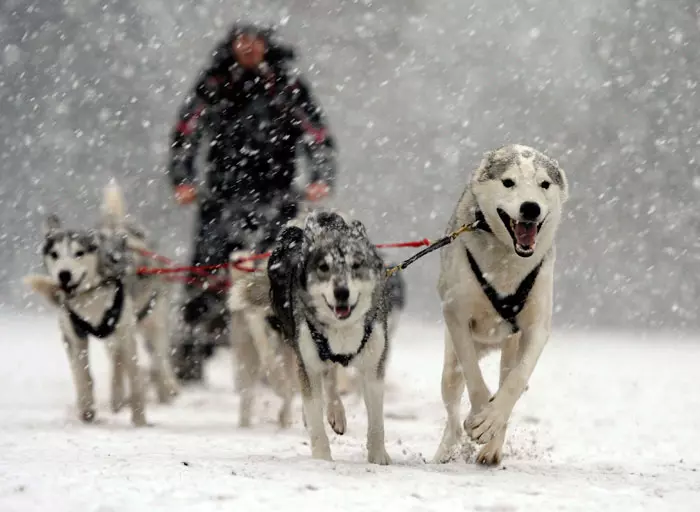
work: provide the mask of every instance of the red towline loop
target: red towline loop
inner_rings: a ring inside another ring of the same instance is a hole
[[[140,267],[136,270],[138,275],[163,275],[191,273],[201,277],[172,276],[166,279],[173,281],[182,281],[191,284],[200,283],[204,287],[209,288],[210,286],[201,282],[201,278],[210,279],[218,278],[212,272],[233,267],[240,271],[249,272],[256,272],[255,267],[243,265],[245,263],[265,259],[270,256],[270,252],[255,254],[227,263],[211,265],[185,266],[173,266],[174,261],[157,253],[145,250],[138,250],[140,254],[166,265],[168,267]],[[415,241],[393,243],[377,244],[376,248],[404,248],[430,246],[431,241],[426,238]],[[227,288],[230,284],[227,278],[222,282],[213,284],[211,288],[222,285]]]

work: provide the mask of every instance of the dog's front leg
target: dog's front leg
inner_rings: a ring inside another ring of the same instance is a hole
[[[167,296],[155,298],[156,303],[151,314],[142,321],[141,326],[145,339],[152,344],[151,367],[151,374],[156,387],[159,403],[168,403],[179,394],[179,387],[171,363],[171,349],[168,337],[168,305]]]
[[[323,416],[323,377],[322,372],[311,372],[307,370],[303,362],[300,357],[299,366],[299,377],[301,388],[304,416],[310,436],[310,440],[312,452],[312,457],[317,459],[332,460],[330,449],[329,440],[325,431]]]
[[[138,364],[138,355],[135,334],[134,323],[135,319],[132,315],[132,318],[125,318],[126,325],[121,328],[117,334],[117,342],[120,346],[119,350],[123,353],[123,364],[125,368],[131,393],[130,396],[130,403],[132,414],[132,424],[138,427],[146,425],[145,412],[145,397],[144,384]],[[126,316],[126,310],[123,314]]]
[[[120,343],[113,343],[108,348],[112,363],[111,397],[110,398],[112,412],[116,413],[119,412],[125,403],[124,380],[124,354]]]
[[[240,396],[239,411],[239,427],[248,429],[252,424],[252,415],[260,365],[258,353],[242,318],[240,313],[234,312],[231,318],[231,326],[229,334],[231,343],[231,349],[236,370],[235,378],[236,388]]]
[[[478,454],[476,459],[478,463],[486,465],[494,465],[499,464],[502,459],[502,450],[506,435],[506,426],[504,426],[493,438],[482,447]],[[517,355],[520,336],[516,335],[508,338],[504,343],[501,352],[500,366],[499,387],[502,387],[507,376],[517,363]],[[466,425],[467,431],[470,426]]]
[[[364,373],[362,383],[363,394],[367,412],[367,440],[368,462],[381,465],[387,465],[391,464],[391,459],[386,450],[385,443],[384,414],[383,408],[384,404],[384,381],[383,376],[378,375],[377,370],[371,370]]]
[[[469,396],[471,409],[465,425],[483,409],[488,402],[490,393],[478,363],[478,355],[471,336],[467,321],[464,317],[464,312],[456,310],[458,303],[454,304],[444,304],[443,313],[446,325],[443,372],[442,377],[442,396],[447,415],[446,424],[440,444],[432,461],[442,463],[449,460],[454,449],[458,445],[462,430],[459,407],[465,380]]]
[[[498,391],[484,410],[473,418],[470,423],[470,437],[479,442],[486,443],[497,437],[505,428],[513,409],[519,398],[523,394],[549,336],[549,330],[540,325],[534,325],[522,330],[520,342],[520,356],[518,362],[507,374]]]
[[[344,434],[347,427],[345,410],[340,395],[338,387],[338,376],[341,370],[339,365],[334,364],[329,368],[324,377],[324,381],[326,394],[327,419],[329,424],[336,433],[340,435]]]
[[[82,422],[89,423],[95,420],[95,416],[93,386],[93,380],[90,372],[89,363],[88,338],[81,338],[64,334],[64,343],[68,356],[76,388],[77,402],[79,413],[79,418]]]

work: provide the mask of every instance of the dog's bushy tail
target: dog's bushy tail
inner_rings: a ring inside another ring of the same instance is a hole
[[[274,318],[275,328],[280,330],[286,339],[290,340],[294,337],[295,325],[293,310],[293,300],[292,293],[294,280],[299,278],[302,255],[302,245],[304,237],[304,231],[296,226],[288,226],[281,231],[278,237],[276,246],[269,258],[267,268],[270,285],[270,297]]]
[[[111,180],[109,184],[105,188],[103,192],[103,200],[101,209],[104,221],[112,228],[117,228],[124,225],[126,214],[126,210],[124,196],[121,188],[115,180]]]

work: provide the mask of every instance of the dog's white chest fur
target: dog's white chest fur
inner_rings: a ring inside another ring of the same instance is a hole
[[[102,321],[106,311],[112,306],[115,300],[116,290],[115,286],[105,286],[96,289],[85,295],[70,300],[69,306],[74,313],[91,325],[96,326]]]

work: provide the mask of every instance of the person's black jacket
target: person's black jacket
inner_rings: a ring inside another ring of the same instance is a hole
[[[296,149],[300,143],[310,161],[310,182],[322,181],[332,187],[335,176],[335,145],[321,108],[304,79],[289,72],[289,63],[294,57],[294,50],[275,41],[270,30],[258,31],[266,40],[265,68],[258,72],[246,71],[237,64],[233,54],[232,43],[238,32],[249,27],[235,26],[216,48],[209,64],[201,73],[179,112],[178,118],[171,135],[171,157],[168,169],[171,182],[174,186],[193,183],[196,177],[195,161],[204,140],[209,140],[207,187],[215,195],[244,195],[250,193],[265,193],[290,189],[295,172]]]

